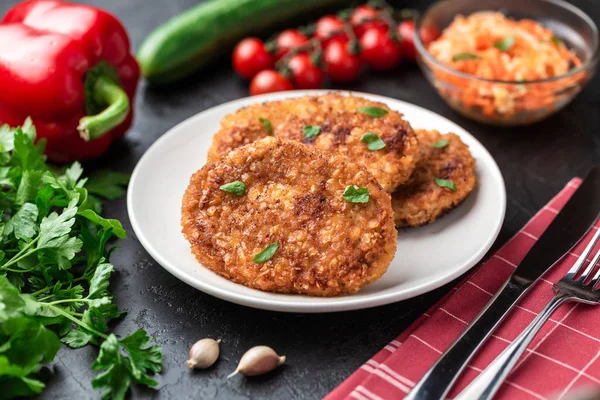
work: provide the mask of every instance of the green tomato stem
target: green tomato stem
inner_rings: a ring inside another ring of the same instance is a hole
[[[100,76],[96,81],[93,87],[93,97],[95,101],[101,104],[107,104],[107,108],[95,115],[88,116],[81,118],[78,128],[81,137],[86,141],[97,139],[122,123],[128,115],[130,110],[130,104],[128,96],[122,88],[113,80],[106,76]]]

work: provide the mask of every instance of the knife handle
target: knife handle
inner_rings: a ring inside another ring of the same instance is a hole
[[[430,369],[405,398],[405,400],[435,400],[444,399],[461,372],[475,353],[505,317],[516,302],[530,287],[514,281],[512,277],[501,290],[484,308],[462,334]]]

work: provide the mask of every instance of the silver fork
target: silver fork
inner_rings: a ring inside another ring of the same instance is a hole
[[[572,301],[593,305],[600,303],[600,292],[599,288],[600,276],[600,269],[594,274],[596,264],[600,259],[600,249],[594,256],[588,265],[584,267],[589,256],[600,238],[600,229],[598,229],[592,239],[574,265],[560,281],[552,286],[555,294],[546,306],[524,331],[475,379],[457,396],[454,400],[469,400],[476,399],[483,400],[491,399],[497,391],[520,357],[524,352],[539,330],[552,314],[564,303]]]

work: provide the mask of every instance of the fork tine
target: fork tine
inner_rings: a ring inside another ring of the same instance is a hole
[[[594,269],[596,265],[600,260],[600,249],[599,249],[594,256],[589,265],[586,271],[590,270],[590,272]],[[589,286],[593,287],[592,288],[596,287],[597,284],[600,277],[600,269],[598,269],[595,273],[593,278],[590,282]]]
[[[593,288],[597,287],[597,286],[600,281],[600,268],[598,268],[598,269],[595,273],[590,285]],[[594,257],[592,261],[593,263],[594,261],[594,265],[598,263],[600,260],[600,250],[599,250]]]
[[[583,284],[592,273],[595,269],[595,267],[597,263],[600,258],[600,249],[594,256],[592,260],[589,263],[585,270],[582,274],[579,280],[582,284]],[[595,236],[594,238],[597,236],[600,231],[600,229],[598,229],[598,231]],[[593,248],[593,244],[591,249],[590,247],[590,253]],[[588,254],[587,254],[585,258],[586,258],[590,255]],[[592,241],[589,243],[592,244]],[[586,250],[588,249],[586,246]]]
[[[590,242],[586,247],[578,259],[573,266],[568,272],[568,275],[575,276],[584,264],[593,249],[600,238],[600,229],[597,229],[596,232]],[[585,270],[583,275],[587,277],[595,265],[591,264],[591,262],[587,269]]]

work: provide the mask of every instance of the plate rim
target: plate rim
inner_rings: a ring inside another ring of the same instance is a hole
[[[168,272],[186,284],[207,294],[229,302],[249,307],[273,311],[300,313],[321,313],[357,310],[376,307],[409,299],[436,289],[452,281],[473,268],[483,259],[498,237],[506,215],[506,188],[503,176],[494,158],[481,142],[467,130],[453,121],[429,109],[403,100],[370,93],[346,90],[316,89],[318,90],[297,90],[245,97],[229,101],[199,112],[178,123],[163,134],[148,147],[137,162],[131,175],[127,193],[127,213],[136,238],[152,258]],[[249,102],[260,102],[284,98],[311,95],[320,95],[333,92],[363,96],[385,103],[389,101],[407,104],[435,114],[439,117],[459,127],[471,137],[481,148],[485,156],[489,158],[490,171],[501,187],[499,201],[501,209],[493,232],[479,251],[473,254],[454,271],[435,280],[422,283],[398,293],[376,294],[369,298],[359,297],[352,299],[351,295],[335,298],[328,297],[328,303],[317,304],[321,297],[312,297],[317,303],[296,302],[291,298],[287,300],[257,298],[219,288],[195,279],[172,265],[151,245],[138,224],[133,205],[133,190],[128,189],[133,185],[150,153],[188,124],[194,124],[196,120],[201,119],[207,114],[214,113],[237,104]]]

